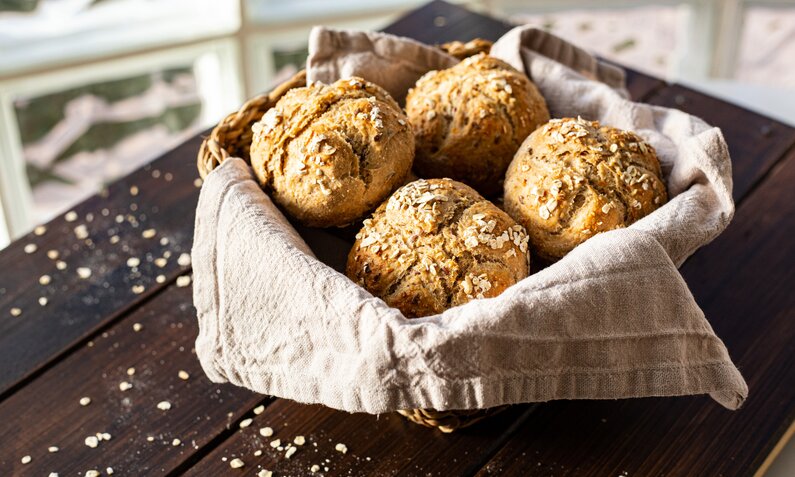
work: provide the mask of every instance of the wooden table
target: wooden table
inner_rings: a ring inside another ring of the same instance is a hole
[[[681,269],[697,300],[750,385],[750,397],[741,411],[729,412],[706,397],[655,398],[614,401],[560,401],[534,406],[517,406],[477,426],[449,435],[412,425],[397,415],[350,414],[258,395],[231,385],[213,385],[203,376],[192,347],[198,331],[189,286],[177,278],[191,273],[189,263],[180,255],[190,251],[197,189],[194,161],[200,138],[194,138],[46,225],[46,231],[27,235],[0,253],[0,475],[84,475],[87,470],[112,468],[115,475],[256,475],[260,469],[274,470],[274,475],[310,475],[314,464],[322,475],[630,475],[750,475],[763,470],[791,433],[795,406],[795,250],[791,245],[795,230],[795,129],[775,121],[683,87],[629,71],[629,88],[635,100],[682,109],[722,128],[732,153],[737,214],[732,224],[715,242],[699,250]],[[496,39],[510,27],[503,23],[436,1],[395,22],[387,31],[431,43],[478,37]],[[290,459],[267,443],[278,437],[285,444],[301,434],[307,441]],[[109,433],[94,449],[86,445],[86,437]],[[234,471],[229,462],[239,456],[246,465]],[[272,426],[275,437],[261,437],[259,429]],[[348,446],[345,454],[335,451],[337,442]],[[170,402],[168,411],[158,408],[160,402]]]

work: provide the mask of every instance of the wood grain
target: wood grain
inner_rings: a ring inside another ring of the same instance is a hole
[[[770,175],[740,207],[733,223],[714,243],[704,248],[683,266],[682,273],[717,334],[723,339],[750,388],[749,397],[743,408],[735,412],[727,411],[706,397],[643,399],[619,401],[557,402],[540,406],[513,438],[482,471],[479,475],[499,475],[517,473],[524,475],[618,475],[625,471],[630,475],[752,475],[795,418],[795,298],[791,290],[795,278],[795,249],[786,245],[795,234],[795,204],[791,187],[795,180],[795,153],[790,153]]]
[[[193,182],[198,175],[193,161],[200,139],[194,138],[145,167],[110,186],[106,197],[97,195],[74,207],[78,220],[67,222],[63,214],[46,225],[46,232],[40,236],[30,233],[0,252],[0,381],[0,399],[22,381],[75,345],[147,298],[166,284],[156,283],[156,276],[163,274],[167,283],[188,268],[176,263],[180,253],[189,252],[192,242],[192,227],[198,191]],[[53,249],[68,267],[63,271],[56,268],[56,261],[46,255]],[[153,261],[167,252],[171,254],[164,267],[157,266]],[[90,242],[78,238],[75,229],[84,225]],[[77,271],[80,266],[92,270],[89,279],[79,278]],[[142,263],[134,270],[126,264],[132,256]],[[156,236],[144,239],[143,232],[154,228]],[[37,251],[28,255],[24,250],[30,244],[36,245]],[[40,285],[42,275],[51,277],[48,285]],[[21,316],[11,316],[13,307],[21,309]],[[41,296],[47,299],[46,307],[39,304]],[[145,288],[142,293],[132,288],[141,285]],[[137,196],[130,193],[133,186],[138,188]],[[120,238],[116,244],[110,242],[113,236]],[[168,244],[161,244],[161,239],[168,239]]]
[[[279,398],[254,420],[254,429],[245,429],[237,432],[214,451],[191,468],[187,475],[220,475],[230,470],[229,462],[236,457],[246,462],[246,468],[256,471],[263,469],[274,471],[274,475],[306,476],[313,475],[331,476],[336,475],[374,476],[405,475],[471,475],[508,440],[518,425],[526,420],[531,410],[529,406],[516,406],[481,423],[452,434],[446,434],[411,423],[395,413],[378,416],[358,413],[348,414],[317,405],[302,405]],[[293,442],[296,436],[303,436],[307,441],[289,458],[284,457],[286,450],[273,449],[269,443],[278,438],[283,446]],[[275,431],[272,437],[266,438],[259,435],[259,429],[268,425]],[[341,443],[348,448],[344,455],[334,448]],[[313,465],[318,465],[319,471],[314,474],[310,471]],[[262,450],[262,456],[253,455],[256,450]]]
[[[115,475],[165,475],[177,468],[203,447],[223,434],[229,426],[233,426],[264,398],[241,388],[210,383],[201,370],[193,350],[197,328],[190,287],[180,288],[172,286],[150,300],[99,335],[48,370],[0,404],[3,444],[0,448],[0,475],[46,475],[56,471],[62,476],[84,475],[87,470],[96,469],[105,475],[105,468],[112,467]],[[111,434],[111,439],[91,448],[84,443],[85,438],[98,432]],[[156,407],[161,400],[171,402],[171,410],[163,411]],[[123,380],[132,383],[131,389],[122,392],[118,386]],[[78,401],[85,396],[92,398],[89,405],[81,406]],[[186,371],[190,377],[185,381],[177,375],[180,370]],[[30,455],[32,462],[23,466],[20,458]],[[132,327],[139,322],[143,327],[138,333]],[[59,452],[48,452],[49,446],[58,446]],[[129,367],[136,369],[131,377],[126,373]],[[172,445],[174,438],[180,439],[180,445]]]

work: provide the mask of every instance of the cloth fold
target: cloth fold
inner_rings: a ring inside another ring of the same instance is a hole
[[[709,242],[726,227],[733,214],[730,159],[720,131],[683,112],[628,102],[622,76],[578,49],[549,34],[518,27],[496,42],[491,52],[525,72],[536,82],[555,116],[580,116],[638,132],[658,150],[671,199],[666,205],[630,227],[596,235],[555,264],[521,281],[496,298],[473,301],[435,316],[408,319],[325,263],[342,263],[340,257],[319,261],[306,244],[341,239],[327,231],[304,228],[300,236],[257,184],[248,165],[238,158],[225,161],[205,179],[197,209],[194,249],[194,299],[200,326],[195,350],[206,373],[215,382],[229,381],[262,393],[354,412],[378,413],[410,408],[469,409],[560,399],[598,399],[707,394],[729,409],[737,409],[747,396],[748,387],[676,269],[697,248]],[[383,85],[393,94],[403,94],[426,70],[444,67],[447,55],[431,47],[391,35],[315,28],[309,39],[308,80],[329,82],[353,74]],[[412,65],[391,69],[384,79],[384,65]]]

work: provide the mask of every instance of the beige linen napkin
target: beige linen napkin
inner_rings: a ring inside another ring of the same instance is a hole
[[[720,131],[685,113],[629,102],[616,71],[548,34],[517,27],[495,44],[492,53],[526,72],[540,87],[554,116],[577,115],[636,131],[658,149],[671,197],[670,202],[632,226],[594,236],[557,263],[521,281],[496,298],[476,300],[434,316],[410,320],[339,273],[349,244],[326,231],[303,229],[300,236],[257,185],[248,165],[240,159],[228,159],[206,178],[198,203],[193,256],[195,301],[200,327],[195,349],[205,371],[214,382],[228,381],[262,393],[354,412],[378,413],[409,408],[466,409],[558,399],[596,399],[707,394],[729,409],[737,409],[747,396],[747,385],[691,295],[676,266],[723,230],[733,214],[730,159]],[[310,37],[309,80],[330,81],[352,73],[377,82],[386,64],[408,65],[390,71],[387,89],[401,95],[425,70],[443,65],[447,55],[413,41],[381,34],[315,29]],[[326,263],[316,259],[303,237]],[[588,80],[579,71],[601,81]]]

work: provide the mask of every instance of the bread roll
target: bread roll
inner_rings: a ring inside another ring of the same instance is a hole
[[[454,67],[425,74],[409,92],[406,101],[406,111],[416,138],[415,170],[420,177],[449,177],[466,183],[487,196],[499,193],[507,166],[521,143],[534,129],[548,120],[549,115],[545,101],[533,83],[523,74],[501,60],[480,53],[464,60]]]
[[[654,149],[633,132],[601,125],[596,121],[567,118],[552,120],[534,132],[525,140],[509,167],[505,178],[504,209],[527,229],[533,253],[546,261],[554,261],[562,257],[579,244],[600,232],[627,226],[655,210],[667,201],[667,194],[658,159]]]
[[[305,225],[322,227],[347,225],[361,218],[373,209],[403,182],[411,168],[414,152],[414,140],[406,117],[395,101],[381,87],[358,78],[348,78],[329,85],[316,84],[290,90],[253,127],[253,139],[250,152],[252,166],[260,183],[289,214]]]
[[[494,297],[528,275],[527,236],[523,227],[467,185],[448,179],[421,179],[400,188],[366,220],[348,257],[346,272],[350,278],[390,305],[400,309],[407,318],[433,315],[476,298]]]

